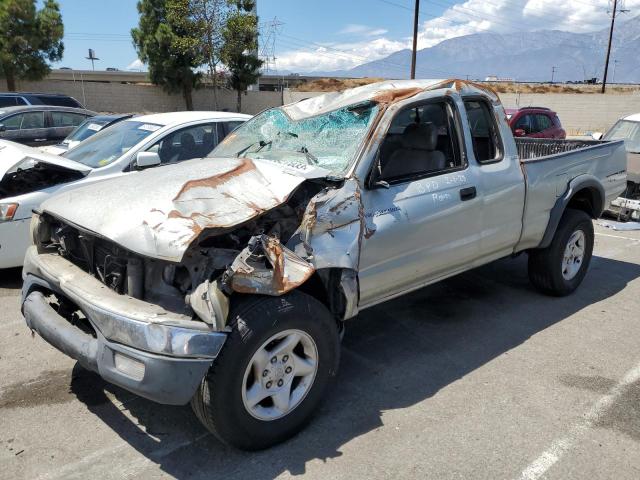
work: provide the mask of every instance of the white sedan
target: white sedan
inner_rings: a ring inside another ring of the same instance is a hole
[[[218,112],[173,112],[135,117],[120,122],[96,134],[59,156],[45,153],[33,148],[7,141],[0,141],[0,269],[21,266],[29,241],[29,225],[33,210],[44,200],[55,193],[78,186],[123,175],[134,175],[142,169],[204,157],[230,132],[251,116],[242,114]]]

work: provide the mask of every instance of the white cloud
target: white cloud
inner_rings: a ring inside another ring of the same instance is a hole
[[[558,30],[581,33],[607,28],[611,20],[607,14],[609,0],[465,0],[444,11],[440,17],[426,20],[420,24],[418,44],[419,48],[431,47],[447,39],[480,32],[506,33],[519,31]],[[410,30],[405,38],[395,39],[384,37],[387,31],[359,24],[349,24],[337,33],[359,37],[363,40],[350,43],[338,43],[280,52],[277,62],[278,69],[289,70],[296,72],[310,72],[327,70],[348,69],[363,63],[380,59],[396,51],[411,47]],[[625,8],[631,9],[631,16],[640,13],[640,0],[625,0]],[[414,3],[395,0],[410,6]],[[367,38],[376,36],[375,41]],[[405,10],[409,17],[413,14]]]
[[[379,36],[388,33],[388,30],[383,28],[374,28],[366,25],[356,24],[347,24],[343,29],[338,32],[340,34],[354,35],[369,36]]]
[[[146,68],[144,64],[140,59],[137,59],[132,62],[125,68],[128,70],[143,70]]]
[[[305,49],[301,49],[280,54],[277,58],[277,69],[295,72],[309,72],[348,69],[369,61],[380,59],[406,47],[406,43],[402,41],[396,41],[383,38],[379,38],[371,40],[348,43],[338,43],[314,46]]]

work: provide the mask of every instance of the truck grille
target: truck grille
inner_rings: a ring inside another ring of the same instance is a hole
[[[134,262],[138,266],[142,265],[142,260],[112,242],[81,231],[74,227],[59,221],[55,221],[50,226],[52,246],[56,246],[60,254],[79,267],[97,278],[108,287],[120,293],[124,293],[127,289],[127,274]],[[141,271],[141,267],[136,270]]]

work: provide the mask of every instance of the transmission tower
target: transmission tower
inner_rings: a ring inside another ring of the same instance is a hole
[[[264,74],[270,72],[277,73],[275,52],[276,46],[276,39],[280,30],[284,23],[278,20],[276,16],[274,19],[268,22],[265,22],[260,25],[260,33],[259,58],[263,61],[262,70]]]

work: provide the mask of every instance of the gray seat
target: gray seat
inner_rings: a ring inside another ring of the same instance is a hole
[[[438,133],[436,127],[431,123],[424,124],[411,124],[405,128],[401,138],[402,146],[394,152],[382,168],[382,178],[388,178],[401,177],[409,175],[441,170],[446,169],[446,157],[442,152],[436,149],[438,138]]]
[[[194,138],[191,133],[186,132],[181,134],[180,141],[180,150],[179,159],[180,161],[185,160],[196,158],[198,155],[198,151],[196,143]]]

